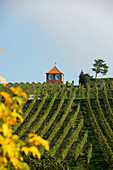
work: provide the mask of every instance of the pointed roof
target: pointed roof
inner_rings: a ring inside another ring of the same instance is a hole
[[[49,72],[46,73],[61,73],[57,68],[55,65]]]

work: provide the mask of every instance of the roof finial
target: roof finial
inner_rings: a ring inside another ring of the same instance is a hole
[[[54,66],[56,66],[57,63],[55,62]]]

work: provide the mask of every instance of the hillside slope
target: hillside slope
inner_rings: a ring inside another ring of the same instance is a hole
[[[18,126],[14,128],[14,133],[17,133],[20,137],[22,139],[26,141],[28,133],[36,133],[45,139],[49,140],[50,146],[50,155],[54,156],[60,160],[64,160],[68,162],[69,166],[73,169],[77,166],[79,167],[83,167],[87,169],[112,169],[113,163],[113,111],[113,102],[112,89],[106,88],[104,84],[99,90],[96,86],[92,88],[87,87],[86,89],[82,87],[76,89],[73,85],[69,88],[64,85],[60,86],[55,84],[52,86],[49,85],[39,89],[39,92],[37,89],[37,95],[41,94],[39,100],[37,97],[30,101],[28,100],[23,108],[24,112],[24,122]],[[41,153],[44,154],[44,149],[40,148]]]

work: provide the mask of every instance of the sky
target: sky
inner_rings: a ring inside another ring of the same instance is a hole
[[[98,77],[113,77],[113,9],[113,0],[0,0],[0,48],[2,48],[3,52],[0,52],[0,76],[4,77],[7,82],[13,82],[11,83],[20,82],[39,82],[43,83],[46,79],[45,73],[48,72],[54,65],[56,61],[57,67],[60,71],[64,73],[64,83],[67,81],[71,82],[74,80],[75,84],[78,84],[80,71],[81,72],[82,69],[84,73],[87,73],[94,77],[95,77],[95,73],[91,69],[95,59],[103,59],[109,67],[109,70],[106,76],[99,74]]]

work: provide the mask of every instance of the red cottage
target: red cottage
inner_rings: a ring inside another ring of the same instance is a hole
[[[58,82],[59,85],[60,82],[64,82],[63,81],[64,74],[59,71],[55,65],[50,71],[46,73],[46,81],[47,83],[52,82],[52,84],[56,82]]]

